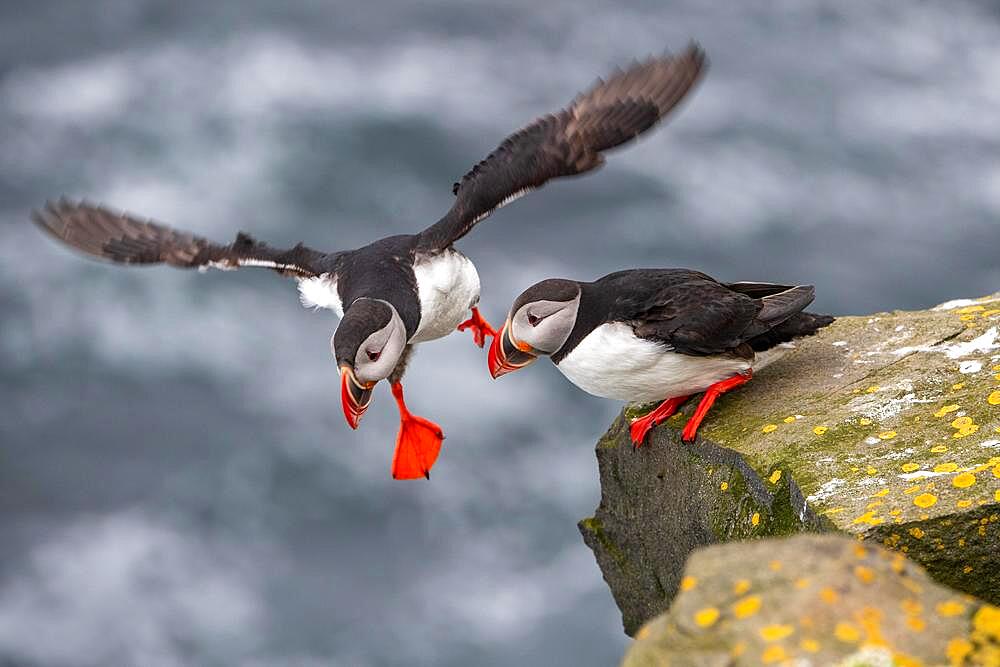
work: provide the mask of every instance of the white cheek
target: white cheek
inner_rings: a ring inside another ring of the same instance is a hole
[[[520,342],[526,343],[535,347],[537,330],[529,325],[523,324],[518,320],[514,320],[511,325],[511,332],[512,338]]]
[[[355,374],[358,379],[364,382],[371,382],[378,381],[387,377],[392,372],[392,365],[388,363],[388,360],[384,353],[377,361],[368,360],[366,353],[361,353],[365,361],[355,364]]]
[[[382,348],[379,358],[373,362],[368,356],[367,351],[376,347],[368,342],[360,348],[355,365],[355,371],[358,378],[363,381],[378,381],[386,378],[393,372],[405,346],[405,333],[400,322],[398,330],[390,334],[389,338]]]
[[[561,345],[558,340],[560,323],[552,317],[547,318],[533,326],[526,324],[520,327],[524,334],[516,337],[517,339],[530,345],[536,350],[550,354],[556,351]]]

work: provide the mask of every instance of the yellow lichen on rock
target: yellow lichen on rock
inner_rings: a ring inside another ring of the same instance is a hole
[[[854,624],[846,621],[841,621],[834,627],[834,636],[842,642],[855,643],[859,641],[861,636],[860,632]]]
[[[871,568],[859,565],[854,568],[854,573],[857,579],[863,583],[868,584],[872,583],[875,579],[875,573]]]
[[[939,603],[936,608],[938,614],[944,617],[956,616],[964,612],[966,608],[964,604],[952,599]]]
[[[946,648],[946,654],[950,665],[957,667],[961,666],[965,660],[973,651],[973,646],[967,639],[959,637],[950,640]]]
[[[964,472],[955,476],[952,481],[953,486],[957,488],[966,488],[975,484],[976,478],[974,474],[968,472]]]
[[[774,642],[786,638],[794,632],[794,627],[789,624],[772,624],[760,628],[758,632],[760,637],[766,642]]]
[[[818,653],[821,649],[821,644],[816,640],[812,638],[804,638],[800,641],[799,645],[802,650],[811,653]]]
[[[761,606],[761,599],[759,595],[750,595],[734,603],[732,607],[732,611],[735,618],[740,619],[747,618],[757,613]]]
[[[957,404],[949,404],[944,406],[934,413],[934,417],[943,417],[950,413],[958,410],[960,406]]]
[[[764,664],[771,664],[784,661],[788,659],[788,656],[783,646],[779,645],[773,645],[766,648],[761,654],[761,662]]]
[[[709,627],[715,624],[719,617],[720,613],[718,609],[714,607],[708,607],[699,610],[694,614],[693,619],[696,625],[703,628]]]
[[[1000,641],[1000,609],[991,605],[984,605],[978,609],[973,618],[973,626],[975,631],[984,637],[996,641]]]

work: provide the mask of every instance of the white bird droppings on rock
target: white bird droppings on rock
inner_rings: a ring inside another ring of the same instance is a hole
[[[807,497],[806,501],[812,503],[822,501],[831,496],[842,486],[847,482],[843,479],[839,478],[832,478],[821,485],[817,492]]]
[[[982,369],[982,362],[975,360],[962,361],[959,367],[959,372],[963,374],[979,373]]]
[[[957,299],[948,301],[932,308],[933,311],[948,310],[977,304],[980,302],[976,299]]]

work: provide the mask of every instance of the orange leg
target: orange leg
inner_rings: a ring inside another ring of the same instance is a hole
[[[656,408],[645,416],[632,420],[630,427],[630,434],[634,447],[637,448],[641,446],[650,430],[674,414],[679,407],[690,397],[688,396],[679,396],[666,399]]]
[[[411,414],[404,402],[402,385],[399,381],[391,385],[391,391],[399,409],[401,422],[392,463],[392,478],[397,479],[413,479],[423,477],[429,479],[429,473],[439,454],[444,436],[440,426],[426,419]]]
[[[721,395],[746,383],[752,378],[752,371],[748,370],[745,372],[716,383],[707,388],[699,404],[687,423],[682,433],[682,439],[687,442],[691,442],[696,438],[698,428],[717,398]]]
[[[471,309],[472,317],[458,325],[457,330],[463,331],[471,327],[474,338],[474,343],[481,348],[485,345],[485,338],[487,335],[495,337],[497,332],[481,314],[476,306]]]

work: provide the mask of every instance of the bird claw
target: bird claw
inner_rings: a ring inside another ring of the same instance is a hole
[[[497,332],[481,314],[476,306],[472,309],[472,316],[457,326],[457,331],[464,331],[471,328],[473,335],[475,344],[480,348],[484,347],[487,335],[495,337]]]
[[[682,431],[682,440],[686,442],[693,442],[697,437],[697,432],[705,417],[719,396],[748,382],[752,377],[752,371],[748,370],[727,379],[716,383],[707,388],[701,400]]]
[[[666,399],[653,410],[644,416],[632,420],[630,424],[630,435],[634,449],[638,449],[645,440],[650,430],[672,416],[683,403],[687,400],[688,396],[679,396]]]
[[[697,424],[693,419],[688,421],[683,430],[681,436],[682,442],[692,443],[697,437],[697,431],[700,424],[700,419]]]
[[[649,419],[649,415],[644,417],[633,419],[630,424],[630,436],[633,446],[633,450],[640,448],[649,432],[654,426],[653,420]]]

